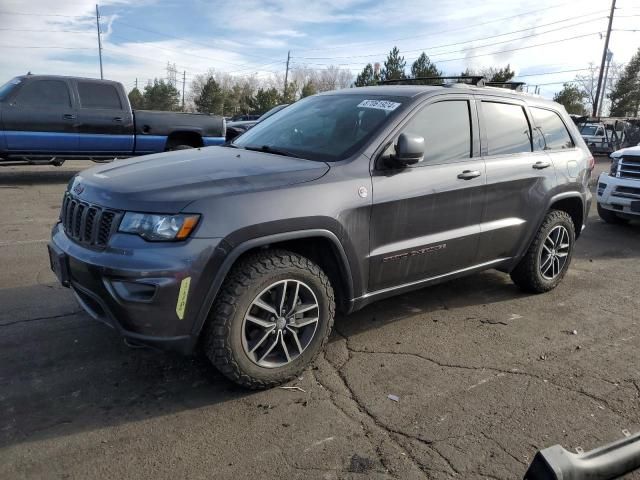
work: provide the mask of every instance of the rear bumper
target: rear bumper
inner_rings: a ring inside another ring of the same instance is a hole
[[[640,217],[640,212],[631,210],[631,202],[640,202],[640,181],[631,179],[624,179],[610,176],[606,173],[602,173],[598,178],[597,189],[597,201],[600,207],[617,213],[636,217]]]
[[[164,243],[149,243],[134,235],[114,234],[107,248],[99,251],[81,246],[69,239],[59,223],[53,228],[51,246],[63,254],[70,287],[73,291],[78,302],[91,317],[106,324],[115,329],[123,336],[136,342],[186,354],[192,352],[197,342],[202,307],[211,282],[211,261],[215,255],[219,239],[192,239],[186,242]]]

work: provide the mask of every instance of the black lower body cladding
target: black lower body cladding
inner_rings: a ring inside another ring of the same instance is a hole
[[[190,354],[196,345],[200,326],[199,321],[201,308],[211,285],[210,273],[217,251],[218,239],[192,239],[183,243],[150,243],[134,235],[114,234],[107,249],[98,250],[80,245],[69,238],[63,228],[61,223],[54,227],[49,248],[53,270],[64,285],[71,287],[79,302],[89,315],[113,327],[122,335],[137,342]]]

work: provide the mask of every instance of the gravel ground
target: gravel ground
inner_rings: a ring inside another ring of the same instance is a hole
[[[336,319],[336,329],[325,354],[293,384],[301,390],[243,391],[224,379],[205,360],[126,347],[113,331],[91,319],[79,309],[69,290],[59,287],[49,269],[45,245],[59,209],[62,192],[70,176],[90,163],[69,161],[62,167],[0,166],[0,460],[0,478],[114,478],[295,478],[520,479],[536,450],[559,443],[569,449],[589,449],[640,430],[640,358],[639,347],[640,223],[614,227],[601,222],[592,209],[589,226],[578,242],[573,264],[564,282],[553,292],[536,297],[520,293],[505,274],[491,271],[379,302],[353,315]],[[605,169],[607,161],[603,158],[596,168]]]

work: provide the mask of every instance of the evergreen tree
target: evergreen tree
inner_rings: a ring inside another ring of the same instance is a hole
[[[251,109],[253,113],[258,114],[262,114],[281,103],[281,98],[279,93],[276,88],[272,87],[273,88],[266,89],[260,88],[257,92],[251,103]]]
[[[357,87],[370,86],[377,85],[380,79],[380,76],[374,72],[374,69],[371,63],[368,63],[364,68],[361,73],[357,75],[354,85]]]
[[[624,117],[627,116],[637,116],[639,112],[640,102],[640,48],[628,63],[619,79],[616,83],[609,97],[611,101],[611,109],[610,116]]]
[[[554,95],[553,100],[563,105],[569,114],[586,115],[587,113],[584,103],[585,94],[579,87],[571,83],[565,83],[562,90]]]
[[[442,72],[432,63],[426,53],[422,51],[422,53],[413,63],[411,69],[411,75],[413,78],[424,77],[438,77],[442,76]]]
[[[304,98],[308,96],[315,95],[317,92],[316,86],[314,84],[311,80],[308,80],[303,86],[301,93],[301,98]]]
[[[178,90],[172,85],[162,80],[155,79],[153,83],[146,86],[144,90],[143,98],[144,102],[144,108],[151,110],[155,110],[174,111],[179,110],[180,102],[180,96]]]
[[[507,82],[511,80],[515,76],[515,72],[510,69],[510,64],[507,64],[507,66],[501,69],[492,67],[485,72],[485,75],[489,82]]]
[[[193,99],[194,103],[198,112],[206,113],[223,114],[224,101],[225,99],[223,90],[211,75],[206,81],[202,87],[200,94]]]
[[[138,88],[134,88],[129,92],[128,96],[132,109],[144,109],[144,98],[142,94]]]
[[[384,68],[381,70],[380,75],[381,80],[393,80],[406,78],[405,72],[406,62],[403,56],[400,56],[398,47],[393,47],[384,63]]]

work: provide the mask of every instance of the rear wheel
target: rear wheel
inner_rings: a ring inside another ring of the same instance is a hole
[[[575,229],[572,219],[565,211],[551,210],[546,216],[534,240],[523,258],[511,273],[511,278],[518,287],[525,291],[535,293],[542,293],[553,289],[561,282],[571,262],[575,239]]]
[[[607,223],[612,224],[626,224],[629,220],[619,216],[614,212],[610,210],[601,207],[601,206],[598,202],[597,207],[598,213],[601,219]]]
[[[305,257],[283,250],[272,250],[248,256],[235,266],[225,282],[211,312],[205,339],[205,351],[212,363],[226,376],[240,385],[254,389],[271,387],[285,382],[293,378],[309,365],[324,346],[333,324],[335,310],[334,293],[328,278],[318,266]]]
[[[193,146],[184,144],[179,144],[181,145],[171,145],[167,147],[166,151],[185,150],[194,148]]]

